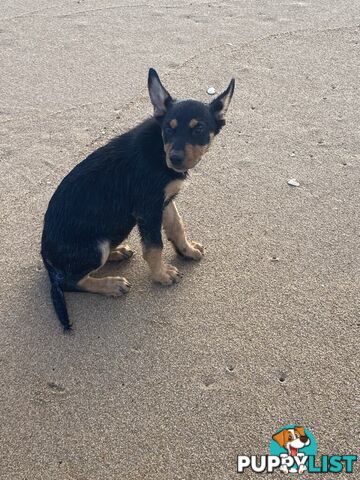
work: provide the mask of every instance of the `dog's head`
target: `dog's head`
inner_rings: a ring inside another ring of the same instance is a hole
[[[167,166],[173,170],[182,172],[194,167],[208,150],[214,136],[218,134],[225,123],[224,117],[234,92],[235,82],[233,78],[226,90],[209,104],[193,100],[175,101],[163,86],[155,69],[149,69],[148,86],[151,101],[154,107],[154,115],[161,125]]]
[[[288,450],[291,455],[296,455],[298,450],[310,444],[310,440],[306,434],[304,427],[300,426],[296,426],[291,429],[286,429],[282,430],[276,434],[272,437],[279,445]]]

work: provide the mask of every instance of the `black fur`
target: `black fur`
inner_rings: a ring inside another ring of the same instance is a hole
[[[119,245],[129,234],[137,224],[143,243],[148,246],[162,247],[161,225],[165,199],[163,190],[173,180],[186,178],[188,171],[177,171],[167,166],[163,139],[171,132],[166,132],[168,118],[178,118],[179,130],[171,133],[177,149],[182,149],[184,143],[203,144],[208,142],[210,133],[218,133],[224,122],[219,116],[218,104],[213,102],[210,106],[194,101],[177,102],[172,99],[162,86],[155,71],[151,69],[149,73],[149,84],[151,90],[151,81],[158,81],[166,98],[157,111],[155,106],[155,115],[126,133],[114,139],[91,154],[71,171],[62,181],[51,199],[45,216],[41,252],[51,283],[51,295],[55,310],[65,331],[71,328],[65,303],[63,291],[82,291],[78,286],[78,281],[101,265],[100,242],[109,241],[112,247]],[[185,125],[188,119],[200,118],[204,126],[197,138]]]

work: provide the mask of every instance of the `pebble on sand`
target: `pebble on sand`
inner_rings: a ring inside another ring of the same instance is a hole
[[[289,179],[287,183],[288,183],[288,185],[296,187],[299,187],[300,185],[300,184],[297,180],[293,178],[294,179]]]
[[[214,87],[210,87],[207,89],[207,93],[210,95],[214,95],[216,92],[215,88]]]

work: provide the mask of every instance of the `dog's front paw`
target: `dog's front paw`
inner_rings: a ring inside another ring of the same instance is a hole
[[[194,260],[199,260],[203,258],[205,251],[205,249],[203,245],[197,242],[193,241],[190,242],[191,252],[191,258],[196,259]]]
[[[176,249],[180,256],[181,256],[187,259],[190,259],[198,261],[202,259],[204,255],[205,250],[203,246],[199,243],[194,241],[190,241],[182,248],[181,249],[177,248]]]
[[[154,273],[152,273],[152,277],[153,281],[154,281],[161,284],[165,286],[168,286],[178,282],[180,279],[181,275],[177,268],[173,266],[164,264],[160,270]]]

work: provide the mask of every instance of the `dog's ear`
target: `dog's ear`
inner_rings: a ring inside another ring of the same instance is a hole
[[[306,436],[305,432],[305,428],[301,426],[297,426],[293,429],[298,433],[299,433],[300,436]]]
[[[285,445],[287,442],[287,430],[283,430],[279,432],[272,436],[272,439],[277,442],[280,446],[285,447]]]
[[[154,107],[154,117],[161,117],[166,113],[167,109],[172,101],[172,98],[165,88],[164,88],[156,71],[150,67],[148,77],[148,88],[151,101]]]
[[[210,109],[214,116],[216,120],[224,121],[224,117],[230,104],[234,92],[235,84],[235,79],[233,78],[230,82],[226,90],[216,98],[210,103]]]

